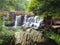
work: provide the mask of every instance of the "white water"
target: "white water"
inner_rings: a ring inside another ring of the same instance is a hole
[[[20,16],[16,16],[15,23],[14,27],[21,27],[19,28],[24,27],[30,27],[35,29],[39,29],[38,28],[43,21],[43,18],[41,18],[38,16],[34,16],[22,15],[18,15]],[[3,25],[5,25],[4,16],[3,18]]]
[[[5,21],[6,23],[5,19],[5,16],[3,16],[3,26],[5,26]]]
[[[18,23],[21,19],[21,14],[20,16],[16,16],[15,25],[16,26],[18,26]],[[18,22],[18,20],[19,20],[19,21]]]
[[[23,27],[21,26],[26,27],[30,27],[35,29],[39,29],[38,28],[43,21],[43,18],[39,18],[39,16],[32,17],[34,16],[30,17],[27,15],[23,16],[23,18],[20,14],[20,16],[16,16],[15,26],[18,26]],[[22,18],[22,19],[21,20],[21,18]]]
[[[20,26],[18,27],[22,27],[24,20],[24,16],[20,15],[18,16],[16,16],[15,25],[15,27]]]

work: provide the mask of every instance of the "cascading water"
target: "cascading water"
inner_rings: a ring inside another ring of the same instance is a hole
[[[22,16],[24,15],[18,15],[20,16],[16,16],[15,26],[26,27],[24,26],[29,27],[36,29],[38,29],[38,28],[43,21],[43,18],[39,18],[39,16],[32,17],[34,16],[30,17],[28,15]]]
[[[39,18],[39,16],[35,16],[34,20],[35,19],[34,27],[32,28],[37,29],[39,28],[39,25],[40,27],[43,22],[43,18]]]
[[[24,26],[30,27],[36,29],[38,28],[43,21],[43,18],[39,18],[39,16],[35,16],[23,15],[18,15],[20,16],[16,16],[15,21],[15,25],[13,26],[18,27],[16,26],[22,27],[26,27]],[[5,17],[3,15],[3,26],[5,26]]]
[[[38,29],[38,27],[42,25],[39,25],[43,22],[43,18],[39,18],[39,16],[35,16],[23,15],[18,15],[20,16],[16,16],[15,21],[15,27],[17,27],[17,26],[21,28],[22,27],[26,27],[24,26],[29,27],[36,29]],[[3,15],[3,27],[5,24],[5,17]]]
[[[28,26],[31,27],[32,27],[33,24],[35,20],[34,21],[34,17],[30,17],[29,19],[28,17],[28,22],[29,22]]]
[[[24,26],[26,23],[28,18],[26,14],[24,17]]]
[[[24,17],[25,16],[20,15],[18,16],[16,16],[15,26],[22,26],[23,25]]]
[[[24,17],[24,21],[23,28],[24,26],[28,27],[28,22],[29,24],[28,18],[30,18],[30,16],[26,15]]]
[[[3,16],[3,26],[5,26],[5,16]]]

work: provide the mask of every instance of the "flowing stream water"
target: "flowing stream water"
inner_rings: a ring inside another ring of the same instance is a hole
[[[22,16],[24,15],[18,15],[20,16],[16,16],[15,25],[16,26],[18,26],[23,27],[21,26],[26,27],[24,26],[29,27],[31,27],[37,29],[43,21],[43,18],[39,18],[39,16],[34,16],[36,17],[32,16],[33,17],[26,15]]]
[[[16,26],[22,26],[23,25],[24,17],[25,16],[20,15],[18,16],[16,16],[15,25]]]
[[[21,27],[31,27],[31,28],[38,29],[39,26],[40,26],[40,24],[43,22],[43,18],[41,18],[39,16],[20,15],[15,17],[15,25],[13,26],[22,28]],[[3,18],[3,25],[5,25],[5,22]],[[4,18],[4,17],[3,17]]]

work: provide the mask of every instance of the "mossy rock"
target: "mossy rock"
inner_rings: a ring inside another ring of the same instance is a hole
[[[25,31],[20,30],[20,32],[15,32],[16,43],[15,41],[15,43],[19,45],[41,45],[39,44],[44,45],[57,45],[57,43],[53,40],[45,36],[40,32],[30,28],[31,29],[28,29]]]

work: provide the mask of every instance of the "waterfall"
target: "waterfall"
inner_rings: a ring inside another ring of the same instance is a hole
[[[43,23],[43,18],[38,17],[40,16],[35,16],[23,15],[18,15],[20,16],[16,16],[15,21],[15,27],[21,27],[19,28],[24,27],[30,27],[36,29],[38,29],[41,25],[42,21]],[[3,15],[3,25],[4,27],[6,20],[5,22],[5,17]]]
[[[28,27],[35,28],[33,29],[38,29],[40,25],[43,21],[43,18],[39,18],[39,16],[30,16],[26,15],[22,16],[24,15],[18,15],[20,16],[16,16],[15,26]]]
[[[35,16],[23,15],[18,15],[20,16],[16,16],[15,21],[15,25],[13,26],[18,27],[30,27],[35,29],[39,29],[37,28],[42,25],[39,25],[43,22],[43,18],[38,17],[40,16]],[[5,25],[5,17],[3,15],[3,25]]]
[[[16,16],[15,25],[16,26],[22,26],[23,25],[24,17],[25,16],[20,15],[18,16]]]
[[[34,27],[32,28],[37,29],[38,29],[41,25],[43,22],[43,18],[39,18],[39,16],[35,16],[35,20]]]
[[[24,25],[26,23],[28,18],[26,14],[24,17]]]
[[[3,26],[5,26],[5,16],[3,16]]]
[[[34,17],[30,17],[29,19],[28,17],[28,22],[29,22],[28,26],[31,27],[32,27],[33,24],[35,20],[34,21]]]
[[[27,15],[26,15],[24,19],[24,25],[22,26],[31,27],[30,24],[35,20],[32,18],[35,18]]]
[[[27,15],[25,15],[24,17],[24,21],[23,28],[24,26],[28,27],[29,21],[27,20],[31,17]]]

